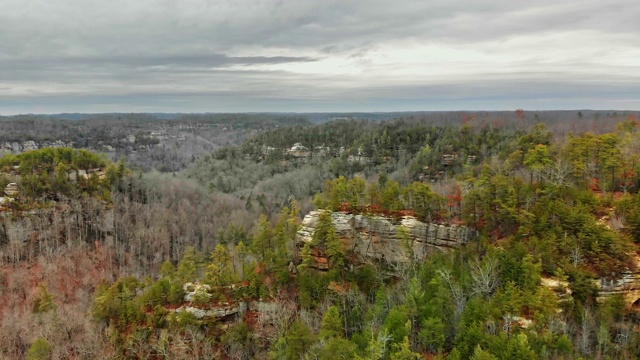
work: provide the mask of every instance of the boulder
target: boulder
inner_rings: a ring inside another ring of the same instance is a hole
[[[198,298],[203,299],[209,299],[213,296],[209,293],[211,289],[209,285],[196,283],[187,282],[183,285],[183,289],[185,293],[184,301],[188,302],[192,302]]]

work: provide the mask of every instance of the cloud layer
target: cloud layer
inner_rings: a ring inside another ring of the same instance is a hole
[[[0,114],[24,113],[132,111],[202,112],[251,111],[369,111],[485,109],[562,109],[591,108],[640,109],[640,3],[634,0],[530,1],[479,1],[281,0],[170,0],[3,0],[3,10],[0,14]]]

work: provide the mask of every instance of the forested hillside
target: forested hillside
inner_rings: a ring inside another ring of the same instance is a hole
[[[276,128],[280,126],[311,124],[304,116],[280,114],[163,114],[109,114],[62,114],[60,115],[21,115],[6,117],[0,116],[0,153],[17,153],[49,147],[66,147],[81,148],[102,153],[115,162],[124,157],[130,166],[144,171],[157,170],[165,172],[180,171],[196,158],[224,146],[240,144],[244,140],[257,132]]]
[[[639,245],[640,241],[640,125],[635,115],[617,116],[615,121],[594,123],[591,119],[556,120],[516,111],[512,116],[495,118],[462,114],[455,122],[437,124],[412,115],[390,121],[340,120],[315,125],[285,126],[259,132],[237,146],[227,146],[193,161],[185,171],[175,173],[141,172],[83,150],[45,149],[0,158],[1,186],[9,185],[0,217],[1,297],[0,356],[9,358],[246,359],[633,359],[640,356],[638,303],[640,299]],[[466,234],[463,239],[449,234],[451,228]]]

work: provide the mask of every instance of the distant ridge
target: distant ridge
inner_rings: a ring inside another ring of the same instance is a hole
[[[402,118],[441,121],[445,119],[452,120],[474,115],[478,118],[497,117],[512,119],[517,118],[515,109],[511,111],[503,110],[467,110],[445,111],[418,111],[370,112],[230,112],[211,112],[189,113],[179,112],[173,113],[151,112],[120,112],[98,113],[69,113],[47,114],[23,114],[0,116],[0,119],[9,119],[18,120],[26,118],[33,119],[41,118],[74,121],[85,120],[103,117],[146,117],[150,120],[176,120],[197,117],[214,117],[243,115],[255,117],[261,115],[270,116],[293,116],[304,117],[312,123],[322,123],[337,120],[359,120],[382,121]],[[524,109],[524,116],[529,119],[535,118],[541,121],[552,119],[558,121],[580,118],[589,119],[621,118],[630,115],[640,116],[640,110],[595,110],[587,109],[565,110],[530,110]]]

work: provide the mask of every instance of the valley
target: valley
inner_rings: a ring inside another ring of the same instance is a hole
[[[0,211],[0,356],[19,359],[42,351],[53,358],[242,359],[356,358],[369,359],[479,359],[487,351],[501,358],[633,358],[638,355],[638,244],[640,236],[639,122],[635,113],[620,114],[597,126],[578,117],[541,120],[541,114],[505,113],[484,119],[452,112],[443,123],[416,114],[385,120],[339,119],[313,123],[303,116],[260,115],[210,116],[219,124],[183,126],[185,120],[150,120],[143,114],[110,122],[110,138],[88,137],[102,127],[103,120],[1,119],[3,129],[28,129],[34,140],[21,140],[3,133],[4,155],[0,160],[0,187],[5,191]],[[172,169],[162,167],[167,158],[158,157],[157,162],[135,162],[172,142],[191,143],[189,136],[207,138],[212,147],[190,147]],[[133,142],[127,134],[138,125]],[[77,130],[78,137],[63,136]]]

